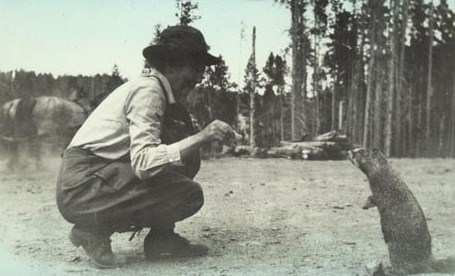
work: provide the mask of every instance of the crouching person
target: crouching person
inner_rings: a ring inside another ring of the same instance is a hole
[[[96,108],[76,134],[64,154],[57,182],[57,205],[62,216],[73,225],[69,238],[74,245],[83,247],[90,260],[99,268],[111,268],[123,265],[126,261],[112,252],[110,236],[115,232],[125,232],[143,228],[151,228],[144,241],[144,253],[147,258],[180,257],[205,255],[209,249],[205,246],[194,244],[174,232],[175,223],[193,215],[202,207],[204,200],[201,186],[193,180],[200,167],[199,149],[204,143],[233,137],[235,131],[227,124],[219,120],[214,121],[201,131],[195,134],[189,115],[180,102],[202,79],[206,66],[217,64],[220,60],[208,53],[208,47],[201,32],[190,26],[174,26],[163,30],[157,43],[143,49],[143,55],[153,68],[149,74],[125,83],[114,91]]]

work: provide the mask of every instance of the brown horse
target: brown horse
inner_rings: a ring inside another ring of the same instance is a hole
[[[41,168],[41,142],[47,140],[64,148],[68,145],[76,131],[83,123],[93,108],[93,104],[85,97],[73,97],[73,100],[69,100],[58,97],[50,96],[43,96],[35,98],[16,99],[6,103],[0,108],[0,141],[8,151],[9,155],[8,168],[12,170],[24,167],[21,156],[21,152],[28,147],[30,155],[34,158],[37,168]]]

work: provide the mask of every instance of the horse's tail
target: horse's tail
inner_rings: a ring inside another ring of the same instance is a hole
[[[13,152],[13,149],[17,142],[13,134],[12,116],[11,115],[13,111],[12,108],[16,108],[14,102],[8,102],[1,106],[0,111],[0,154],[4,154],[9,155]]]
[[[15,109],[17,106],[15,101],[5,103],[1,108],[0,111],[0,138],[4,141],[10,141],[14,131],[13,130],[14,126],[13,119],[15,113]]]
[[[31,136],[36,135],[37,131],[35,123],[32,115],[34,107],[36,103],[36,99],[32,98],[28,98],[26,99],[17,99],[7,103],[2,106],[0,114],[0,135],[4,140],[8,141],[12,141],[20,138],[20,137],[25,138]]]

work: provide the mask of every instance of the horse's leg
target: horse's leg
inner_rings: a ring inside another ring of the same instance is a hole
[[[35,163],[35,166],[37,170],[43,169],[42,158],[42,154],[41,141],[40,137],[37,136],[31,139],[30,148],[30,153]]]
[[[7,167],[11,172],[13,172],[18,168],[19,158],[19,147],[18,142],[14,141],[15,142],[8,142],[8,146],[7,146],[9,158],[8,160]]]

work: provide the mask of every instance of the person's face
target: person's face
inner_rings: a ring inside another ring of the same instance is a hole
[[[201,64],[193,63],[190,63],[174,69],[173,76],[173,81],[171,82],[171,86],[176,95],[174,95],[177,99],[181,99],[187,96],[191,90],[195,88],[196,85],[202,81],[205,69],[205,65]]]

